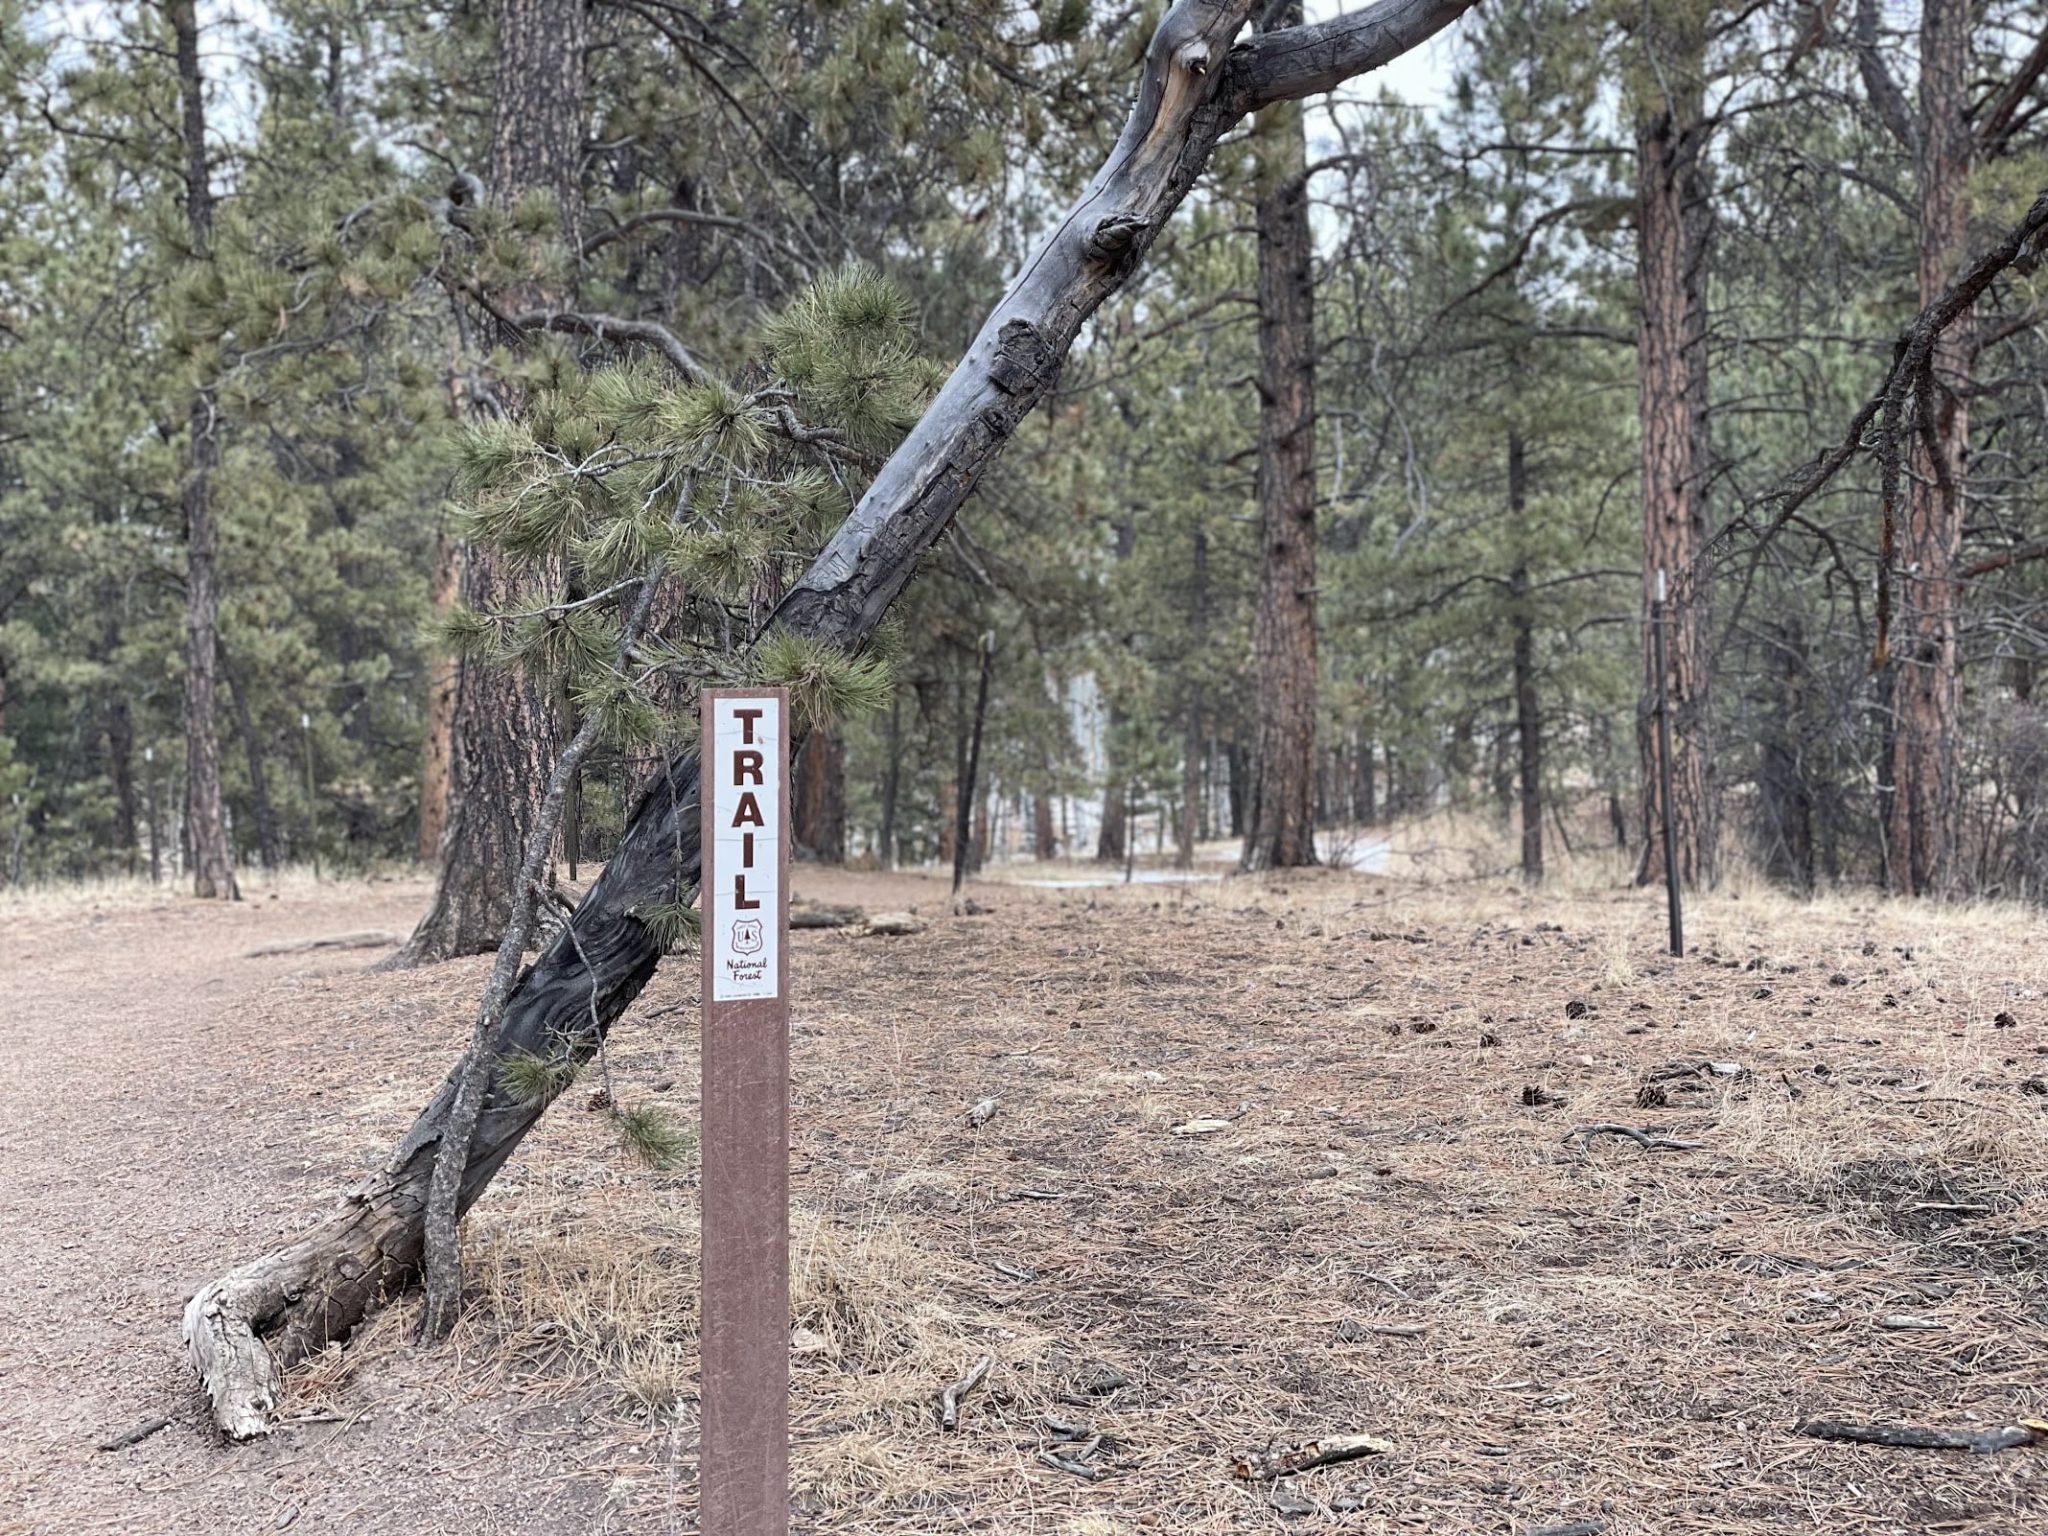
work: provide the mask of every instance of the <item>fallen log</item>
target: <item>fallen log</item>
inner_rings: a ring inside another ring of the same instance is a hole
[[[370,930],[336,935],[275,942],[261,945],[246,952],[246,957],[254,958],[302,953],[328,949],[341,949],[395,947],[402,941],[399,936],[390,932]]]
[[[1049,393],[1082,325],[1129,277],[1208,162],[1221,135],[1262,106],[1323,91],[1392,60],[1451,24],[1474,0],[1382,0],[1356,13],[1260,35],[1233,49],[1255,0],[1176,0],[1153,31],[1131,113],[1103,166],[1016,278],[916,426],[882,468],[845,523],[771,617],[768,625],[859,651],[1023,418]],[[384,1167],[361,1184],[327,1224],[204,1287],[186,1307],[184,1335],[219,1426],[236,1439],[268,1432],[279,1398],[280,1372],[354,1329],[375,1307],[413,1282],[419,1269],[427,1185],[454,1099],[453,1075],[422,1111]],[[522,1054],[570,1063],[589,1059],[653,973],[661,955],[655,914],[693,899],[699,874],[697,756],[680,749],[633,811],[619,848],[568,921],[514,988],[491,1048],[499,1060]],[[479,1116],[459,1189],[459,1210],[473,1204],[547,1106],[518,1100],[494,1079]]]

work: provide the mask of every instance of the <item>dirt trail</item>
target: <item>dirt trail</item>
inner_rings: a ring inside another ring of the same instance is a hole
[[[288,999],[360,974],[374,949],[250,958],[258,944],[372,928],[402,933],[425,904],[421,883],[293,887],[230,907],[132,897],[13,909],[0,936],[0,1050],[10,1065],[0,1084],[0,1225],[8,1253],[0,1289],[0,1531],[218,1532],[342,1526],[366,1531],[430,1528],[460,1510],[470,1531],[534,1529],[495,1493],[472,1494],[456,1476],[429,1486],[406,1478],[435,1457],[430,1424],[383,1435],[378,1459],[321,1454],[341,1425],[308,1425],[228,1458],[210,1435],[178,1341],[182,1302],[206,1276],[265,1247],[284,1226],[318,1207],[303,1136],[309,1079],[328,1071],[333,1044]],[[165,1415],[171,1425],[130,1448],[102,1454],[96,1442]]]

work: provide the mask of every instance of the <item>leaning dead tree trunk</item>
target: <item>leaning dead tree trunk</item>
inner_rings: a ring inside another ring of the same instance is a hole
[[[1266,35],[1232,53],[1253,0],[1178,0],[1152,36],[1135,107],[1109,159],[990,315],[968,353],[825,550],[769,622],[849,649],[862,646],[1021,420],[1050,389],[1083,321],[1126,279],[1204,167],[1221,133],[1264,104],[1325,90],[1390,60],[1450,24],[1472,0],[1386,0],[1356,15]],[[428,1182],[456,1089],[451,1074],[381,1170],[350,1194],[335,1218],[295,1242],[202,1288],[185,1310],[185,1337],[220,1426],[235,1438],[268,1432],[283,1369],[354,1328],[377,1305],[417,1276]],[[699,767],[695,751],[679,751],[636,808],[618,850],[566,926],[513,989],[491,1048],[499,1061],[520,1053],[587,1058],[655,971],[661,948],[647,915],[693,894],[699,871]],[[494,1073],[478,1114],[457,1198],[464,1210],[478,1197],[546,1107],[512,1097]]]

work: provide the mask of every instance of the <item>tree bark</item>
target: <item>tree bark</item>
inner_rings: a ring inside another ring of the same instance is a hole
[[[512,916],[525,845],[538,812],[552,757],[553,713],[535,687],[516,674],[465,661],[456,665],[455,699],[449,736],[447,790],[436,851],[440,867],[430,910],[389,965],[413,965],[492,950]],[[589,24],[584,0],[501,0],[490,183],[493,200],[510,207],[537,190],[555,198],[567,251],[578,250],[581,224],[580,170],[584,139],[583,58]],[[500,604],[515,583],[511,562],[496,552],[471,546],[463,556],[462,591],[469,606],[482,612]],[[533,288],[508,296],[515,311],[547,306],[558,297]],[[430,768],[438,746],[430,735],[427,748]]]
[[[196,896],[238,900],[220,774],[216,655],[219,601],[216,566],[218,535],[211,480],[219,462],[219,405],[210,380],[200,385],[188,411],[188,454],[181,496],[187,543],[184,720],[186,751],[186,842]],[[173,32],[181,95],[186,218],[192,263],[212,260],[213,198],[206,149],[206,121],[195,0],[166,0],[165,12]]]
[[[1126,790],[1113,757],[1109,766],[1109,778],[1104,788],[1095,859],[1102,862],[1121,863],[1125,860],[1129,832]]]
[[[1205,164],[1219,136],[1247,113],[1276,99],[1323,89],[1399,55],[1457,19],[1469,0],[1393,0],[1228,53],[1251,8],[1249,0],[1179,0],[1153,34],[1132,114],[1102,170],[1020,273],[930,407],[770,623],[851,649],[861,647],[1023,417],[1049,390],[1081,324],[1124,282]],[[204,1287],[186,1308],[185,1335],[217,1420],[232,1437],[268,1432],[281,1370],[351,1329],[417,1272],[425,1191],[457,1076],[452,1073],[382,1169],[354,1193],[332,1221],[279,1251]],[[691,897],[699,874],[699,767],[695,750],[683,749],[635,807],[619,847],[570,920],[513,989],[491,1048],[496,1056],[562,1051],[586,1060],[653,973],[660,954],[647,914]],[[460,1209],[474,1201],[544,1110],[513,1098],[494,1080],[483,1102],[458,1190]]]
[[[1648,619],[1660,570],[1667,573],[1669,588],[1668,692],[1671,706],[1673,798],[1679,874],[1687,886],[1705,886],[1715,878],[1717,834],[1710,708],[1710,566],[1705,557],[1709,468],[1707,334],[1707,260],[1711,215],[1703,173],[1705,33],[1698,19],[1650,14],[1642,37],[1657,82],[1639,108],[1636,131],[1638,185],[1636,214],[1640,288],[1639,371],[1644,544],[1642,649],[1644,686],[1638,725],[1644,836],[1638,884],[1663,877],[1663,837],[1656,790],[1661,770],[1653,712],[1658,694],[1654,641]]]
[[[1922,392],[1909,454],[1904,519],[1896,564],[1901,576],[1890,651],[1892,719],[1889,747],[1889,789],[1884,808],[1887,884],[1898,895],[1950,895],[1955,883],[1960,664],[1957,572],[1965,523],[1969,393],[1975,329],[1967,310],[1936,339],[1932,360],[1933,390]],[[1925,0],[1922,7],[1918,187],[1919,212],[1918,293],[1923,311],[1941,296],[1964,260],[1969,215],[1963,196],[1976,145],[1969,120],[1971,8],[1964,0]]]
[[[1261,354],[1258,488],[1261,564],[1254,637],[1256,720],[1247,835],[1240,866],[1247,871],[1318,863],[1315,844],[1316,622],[1316,541],[1314,453],[1314,353],[1312,257],[1304,115],[1298,100],[1269,106],[1256,129],[1259,332]],[[1300,23],[1298,0],[1287,0],[1269,26]]]
[[[833,729],[812,730],[797,761],[794,790],[794,837],[796,848],[806,857],[824,864],[843,865],[846,857],[845,753],[843,738]]]

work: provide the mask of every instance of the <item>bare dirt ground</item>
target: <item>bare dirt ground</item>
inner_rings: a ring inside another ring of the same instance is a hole
[[[976,888],[987,915],[951,918],[935,880],[802,873],[800,895],[928,915],[912,937],[796,936],[796,1469],[800,1529],[818,1533],[1527,1532],[1596,1520],[1609,1532],[2038,1533],[2048,1522],[2048,1444],[1983,1456],[1825,1444],[1791,1432],[1806,1417],[1982,1428],[2048,1412],[2048,924],[2014,911],[1717,898],[1692,913],[1693,956],[1664,958],[1661,907],[1634,891],[1531,897],[1496,880],[1423,887],[1356,874],[1099,889]],[[178,1344],[178,1311],[194,1285],[317,1216],[397,1136],[464,1036],[483,962],[366,976],[373,950],[248,957],[272,940],[409,925],[425,886],[296,883],[225,909],[128,892],[0,902],[0,1244],[0,1532],[693,1532],[696,1176],[633,1164],[580,1084],[556,1107],[470,1223],[475,1306],[452,1345],[425,1356],[408,1347],[409,1301],[294,1379],[284,1427],[269,1443],[226,1448],[209,1433]],[[670,964],[616,1034],[608,1069],[619,1101],[694,1112],[694,964]],[[1239,1481],[1231,1462],[1273,1438],[1357,1432],[1386,1437],[1389,1454],[1268,1485]],[[1047,1414],[1101,1436],[1082,1477],[1045,1464]],[[934,1395],[984,1354],[995,1366],[950,1436],[934,1425]],[[1606,1121],[1704,1145],[1665,1152],[1573,1128]],[[114,1452],[94,1444],[161,1415],[168,1427]],[[980,1130],[964,1111],[987,1094],[1001,1103]]]

